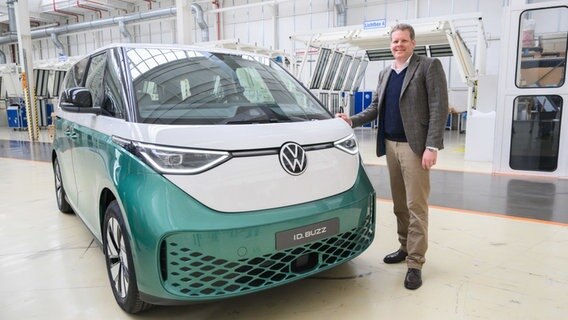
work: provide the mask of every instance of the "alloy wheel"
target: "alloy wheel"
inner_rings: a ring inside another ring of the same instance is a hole
[[[129,283],[129,266],[127,256],[127,249],[125,245],[125,241],[121,227],[117,220],[113,217],[111,217],[108,222],[106,231],[107,245],[105,249],[109,260],[109,268],[113,284],[114,287],[117,293],[121,298],[125,298],[128,293]]]

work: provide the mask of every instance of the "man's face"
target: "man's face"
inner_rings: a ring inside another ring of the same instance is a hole
[[[410,31],[406,30],[395,30],[391,35],[391,46],[390,44],[391,51],[395,59],[399,61],[406,61],[412,54],[416,44],[415,40],[411,40]]]

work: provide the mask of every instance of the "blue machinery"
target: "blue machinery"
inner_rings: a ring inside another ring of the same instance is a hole
[[[54,101],[57,97],[66,72],[65,70],[39,68],[34,70],[34,89],[36,94],[34,103],[39,127],[45,128],[52,124],[52,116]],[[8,127],[17,130],[27,130],[30,124],[29,119],[26,109],[20,82],[21,76],[16,68],[12,68],[7,72],[2,73],[0,80],[0,88],[2,88],[1,97],[5,102],[6,108],[6,116]]]

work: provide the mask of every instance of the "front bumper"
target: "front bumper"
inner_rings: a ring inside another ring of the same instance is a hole
[[[211,255],[205,250],[193,245],[195,237],[204,236],[211,239],[216,236],[225,237],[221,232],[214,232],[200,235],[192,232],[179,233],[166,237],[162,244],[160,257],[162,277],[165,289],[171,293],[189,298],[204,299],[237,295],[268,288],[316,273],[347,261],[355,257],[365,250],[372,242],[374,235],[374,216],[369,213],[362,225],[345,232],[317,241],[279,251],[275,251],[261,255],[237,259],[229,257]],[[258,238],[271,241],[273,237],[267,236]],[[240,250],[243,254],[248,250],[243,246]],[[232,237],[233,241],[240,242]]]
[[[350,260],[362,253],[373,242],[375,230],[375,192],[361,165],[354,187],[345,192],[334,196],[303,204],[274,209],[240,213],[221,213],[205,207],[158,174],[129,174],[122,183],[121,200],[132,237],[133,257],[138,286],[143,300],[155,304],[173,304],[220,299],[254,292],[280,285],[303,278],[333,267]],[[276,250],[276,233],[338,218],[339,226],[337,233],[321,239],[280,250]]]

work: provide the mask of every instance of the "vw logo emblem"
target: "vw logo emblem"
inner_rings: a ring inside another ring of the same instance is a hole
[[[288,142],[283,145],[280,150],[279,157],[280,162],[284,170],[291,175],[296,176],[302,174],[305,170],[307,166],[307,162],[306,153],[304,149],[298,144],[292,142]]]

